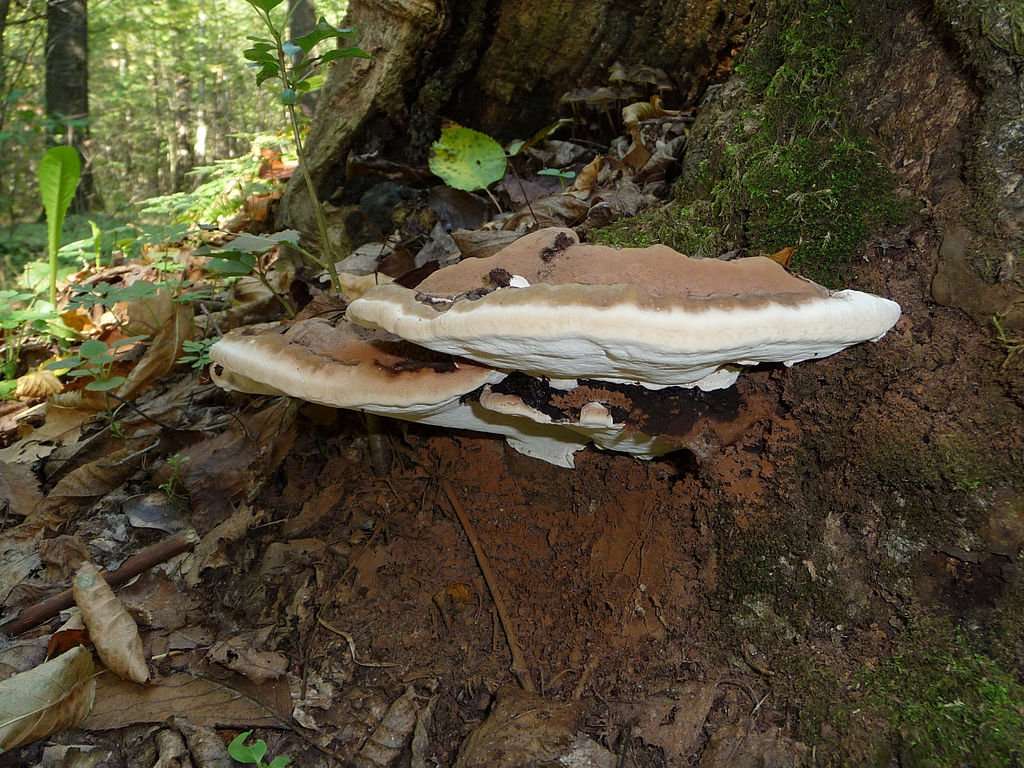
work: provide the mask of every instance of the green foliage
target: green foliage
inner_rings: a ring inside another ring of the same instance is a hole
[[[250,152],[238,157],[221,160],[194,168],[187,175],[199,183],[192,191],[148,198],[140,203],[142,215],[188,224],[215,223],[238,212],[248,196],[269,192],[272,186],[258,176],[261,163],[259,149],[272,142],[266,137],[255,137]]]
[[[180,364],[187,364],[193,369],[200,370],[211,364],[210,349],[219,337],[214,338],[202,339],[197,341],[185,340],[183,343],[183,350],[184,354],[176,360]]]
[[[860,16],[860,6],[840,0],[784,0],[772,12],[780,28],[745,54],[737,70],[746,91],[738,91],[743,103],[727,116],[732,131],[677,188],[676,202],[666,210],[651,212],[597,232],[596,239],[619,246],[663,242],[689,255],[712,256],[740,247],[753,254],[770,254],[789,246],[796,246],[793,269],[831,287],[844,282],[846,269],[872,232],[907,219],[908,203],[897,195],[894,178],[845,112],[844,73],[860,53],[868,20]]]
[[[505,151],[500,144],[485,134],[450,122],[443,128],[441,138],[432,145],[429,161],[430,171],[444,180],[448,186],[465,191],[483,190],[504,177],[507,167],[507,161]]]
[[[916,768],[940,768],[970,765],[976,768],[999,768],[1020,763],[1024,756],[1024,688],[1015,677],[989,657],[974,650],[963,634],[918,630],[905,639],[899,653],[886,661],[875,671],[864,675],[862,685],[867,693],[867,703],[882,714],[901,738],[904,754],[900,764]]]
[[[246,743],[253,732],[249,730],[241,733],[231,741],[228,747],[229,754],[235,761],[243,764],[254,765],[258,768],[286,768],[291,762],[291,757],[281,756],[276,757],[268,763],[264,763],[263,759],[267,753],[267,745],[263,740],[257,739],[250,744]]]
[[[145,339],[145,336],[134,336],[120,339],[108,345],[98,340],[87,340],[80,345],[75,356],[52,362],[45,366],[46,369],[74,378],[89,377],[93,379],[84,388],[91,391],[108,392],[119,387],[125,382],[125,377],[112,375],[112,369],[118,355],[124,348],[132,346]]]
[[[65,216],[74,197],[81,177],[81,165],[78,152],[75,148],[67,146],[57,146],[48,150],[39,164],[37,171],[40,195],[47,221],[49,265],[50,263],[49,296],[51,304],[56,304],[56,292],[58,261],[58,254]]]
[[[52,305],[47,302],[37,301],[34,293],[9,290],[0,290],[0,328],[3,338],[3,356],[0,360],[0,378],[4,381],[12,381],[18,376],[17,368],[23,343],[31,334],[45,332],[49,326],[58,323],[59,319]]]

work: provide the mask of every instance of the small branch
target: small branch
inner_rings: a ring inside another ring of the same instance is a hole
[[[138,575],[191,549],[199,540],[198,534],[190,530],[185,532],[169,537],[141,550],[129,558],[116,570],[102,573],[112,588],[123,584]],[[67,589],[25,609],[15,618],[0,626],[0,632],[12,637],[20,634],[48,620],[60,612],[75,605],[71,590]]]
[[[529,692],[536,692],[526,662],[516,638],[511,620],[488,559],[464,510],[449,481],[441,479],[440,483],[473,549],[475,556],[495,605],[512,657],[511,668],[522,688]]]

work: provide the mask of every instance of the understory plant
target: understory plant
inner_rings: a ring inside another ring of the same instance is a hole
[[[238,734],[230,743],[228,747],[229,754],[236,762],[248,765],[254,765],[258,768],[286,768],[291,762],[291,757],[280,755],[274,758],[269,762],[264,762],[268,749],[267,744],[261,738],[250,743],[246,743],[253,732],[249,730]]]
[[[48,150],[40,162],[37,170],[40,194],[47,221],[47,231],[49,266],[49,302],[56,307],[56,292],[58,261],[58,255],[63,225],[68,209],[75,195],[81,176],[81,162],[77,150],[70,146],[56,146]]]
[[[319,71],[321,66],[337,60],[349,58],[369,58],[370,54],[358,47],[337,47],[315,55],[314,50],[323,42],[329,40],[336,41],[353,34],[353,30],[334,26],[321,17],[312,31],[293,40],[285,40],[283,33],[284,25],[276,20],[272,12],[285,0],[246,0],[262,20],[270,38],[249,36],[253,44],[244,52],[245,58],[258,67],[256,82],[260,86],[268,82],[276,83],[279,88],[279,100],[285,111],[299,161],[299,172],[303,177],[317,225],[321,246],[320,264],[328,270],[335,291],[341,293],[341,285],[336,266],[337,261],[329,235],[325,215],[320,205],[315,185],[309,171],[296,108],[300,95],[316,89],[323,83],[323,76]]]

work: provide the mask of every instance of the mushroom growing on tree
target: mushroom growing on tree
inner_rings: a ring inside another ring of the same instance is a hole
[[[225,390],[264,395],[285,395],[331,407],[348,409],[451,429],[463,429],[505,436],[511,446],[522,453],[565,467],[573,466],[573,454],[587,444],[588,440],[564,426],[539,424],[527,418],[489,411],[467,396],[489,384],[495,384],[507,377],[504,373],[415,346],[390,335],[320,316],[291,323],[269,323],[237,329],[225,335],[210,348],[212,379]]]
[[[889,300],[855,290],[833,291],[789,273],[770,258],[753,257],[734,260],[692,259],[660,245],[639,249],[620,249],[580,243],[572,229],[547,228],[525,236],[489,258],[467,259],[433,273],[414,289],[393,285],[375,287],[349,306],[349,318],[368,327],[383,329],[421,346],[470,359],[495,368],[557,379],[584,378],[652,387],[683,386],[710,390],[732,386],[742,367],[771,362],[794,363],[830,355],[856,343],[879,339],[899,320],[900,306]]]

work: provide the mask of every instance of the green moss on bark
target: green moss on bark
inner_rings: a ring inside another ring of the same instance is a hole
[[[858,55],[863,55],[872,21],[869,5],[839,0],[786,0],[771,16],[774,26],[745,54],[735,76],[740,78],[740,87],[730,87],[729,97],[741,100],[743,108],[713,100],[706,109],[727,111],[723,131],[710,130],[699,146],[691,143],[685,172],[672,205],[594,233],[597,241],[622,246],[662,242],[694,256],[711,256],[740,247],[753,254],[767,254],[795,245],[794,269],[829,286],[844,281],[844,270],[874,231],[908,218],[908,202],[897,195],[895,180],[871,144],[844,112],[843,74]]]

